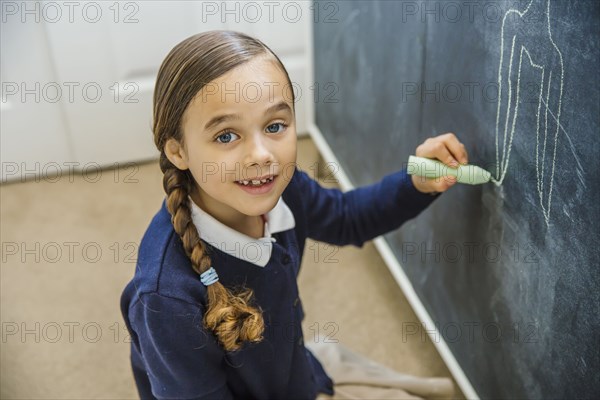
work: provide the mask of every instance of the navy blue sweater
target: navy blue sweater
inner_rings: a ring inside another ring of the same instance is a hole
[[[221,283],[227,287],[244,285],[253,289],[257,305],[262,308],[265,324],[264,341],[254,344],[246,344],[238,352],[226,352],[219,346],[213,333],[201,327],[206,303],[206,288],[199,280],[183,250],[181,239],[174,231],[164,202],[147,229],[140,246],[135,274],[121,295],[121,311],[131,337],[131,362],[138,391],[141,399],[314,399],[319,392],[333,394],[333,383],[318,361],[304,345],[301,325],[304,315],[298,291],[297,280],[306,238],[337,245],[354,245],[361,248],[365,242],[399,227],[403,222],[416,216],[437,197],[417,192],[405,170],[387,175],[379,182],[343,193],[337,189],[323,188],[303,171],[297,169],[281,197],[293,215],[293,228],[275,233],[268,262],[262,267],[222,250],[208,242],[204,243]]]

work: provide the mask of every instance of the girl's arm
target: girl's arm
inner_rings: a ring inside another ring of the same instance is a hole
[[[140,350],[145,363],[153,395],[159,399],[216,399],[232,399],[233,397],[226,384],[226,374],[222,367],[224,354],[212,335],[206,332],[202,326],[203,313],[200,307],[182,300],[153,293],[147,293],[142,295],[129,311],[131,325],[139,341]]]
[[[445,191],[456,182],[454,178],[450,179],[443,178],[435,180],[409,176],[405,169],[387,175],[377,183],[357,188],[344,193],[334,188],[324,188],[301,170],[296,170],[295,176],[306,215],[307,231],[308,237],[320,241],[337,245],[346,245],[350,244],[360,247],[367,241],[398,228],[406,221],[415,217],[435,200],[440,192]],[[436,158],[447,164],[457,161],[464,164],[468,161],[466,151],[453,134],[446,134],[427,140],[417,148],[416,155],[424,157]]]
[[[377,183],[357,188],[345,193],[336,188],[324,188],[304,172],[296,169],[296,174],[294,178],[298,180],[306,215],[307,236],[315,240],[340,246],[351,244],[360,247],[367,241],[398,228],[406,221],[416,216],[437,198],[437,195],[424,194],[418,191],[414,186],[409,175],[403,170],[387,175]]]

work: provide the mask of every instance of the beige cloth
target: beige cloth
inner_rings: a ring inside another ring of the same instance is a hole
[[[448,378],[424,378],[400,373],[388,368],[352,351],[339,343],[326,343],[322,337],[316,342],[306,343],[306,346],[322,364],[324,369],[334,382],[335,395],[318,394],[317,400],[360,399],[431,399],[452,398],[454,391],[453,381]]]

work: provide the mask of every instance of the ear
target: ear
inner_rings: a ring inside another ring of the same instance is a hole
[[[187,156],[185,150],[181,144],[177,140],[170,138],[166,143],[164,149],[165,154],[172,164],[174,164],[178,169],[182,170],[186,170],[189,168]]]

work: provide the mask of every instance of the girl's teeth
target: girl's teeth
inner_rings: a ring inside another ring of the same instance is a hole
[[[252,186],[259,186],[268,182],[272,181],[271,177],[266,179],[260,180],[245,181],[247,180],[241,181],[239,182],[244,185],[250,186],[250,182]]]

